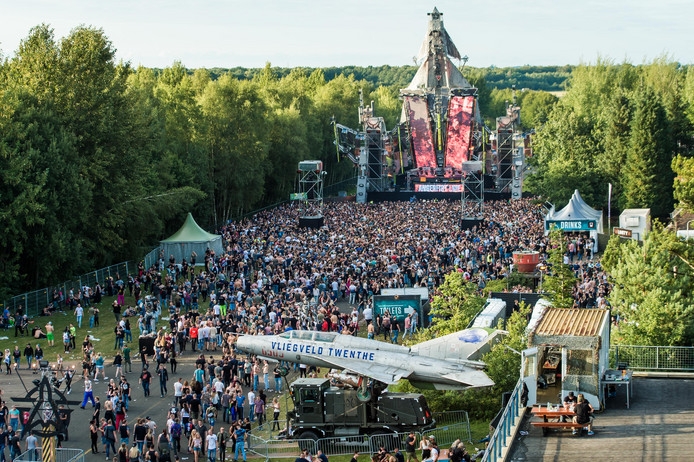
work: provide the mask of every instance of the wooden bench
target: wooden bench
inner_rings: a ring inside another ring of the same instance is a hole
[[[531,425],[542,428],[543,436],[547,436],[550,428],[569,428],[581,430],[589,424],[582,424],[571,422],[546,422],[542,421],[540,422],[531,422]]]

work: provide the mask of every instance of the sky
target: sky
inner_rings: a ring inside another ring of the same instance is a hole
[[[694,64],[694,33],[691,24],[694,13],[694,0],[440,0],[433,2],[414,0],[136,0],[0,0],[0,49],[5,57],[12,57],[33,26],[45,23],[52,27],[57,41],[81,24],[102,29],[117,51],[117,58],[137,66],[164,68],[178,60],[187,68],[263,67],[267,62],[279,67],[305,67],[411,65],[426,32],[428,14],[435,6],[443,15],[444,25],[459,51],[469,57],[468,65],[475,67],[537,65],[557,65],[589,63],[602,59],[639,64],[664,56],[684,64]]]

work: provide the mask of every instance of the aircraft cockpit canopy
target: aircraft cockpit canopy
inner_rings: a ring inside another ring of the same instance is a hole
[[[282,333],[278,336],[285,339],[294,340],[314,341],[321,342],[333,342],[337,334],[333,332],[308,331],[296,330],[291,330]]]

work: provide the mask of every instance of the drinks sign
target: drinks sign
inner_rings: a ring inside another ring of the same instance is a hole
[[[545,229],[550,230],[553,226],[558,228],[564,231],[592,231],[596,230],[596,220],[545,220]]]

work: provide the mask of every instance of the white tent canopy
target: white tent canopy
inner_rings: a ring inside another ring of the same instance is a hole
[[[575,190],[568,204],[559,211],[555,211],[553,206],[545,218],[545,232],[548,233],[553,226],[557,227],[566,232],[588,232],[593,239],[594,243],[594,247],[593,251],[597,251],[597,234],[603,234],[603,216],[602,211],[591,208],[582,198],[578,190]]]

